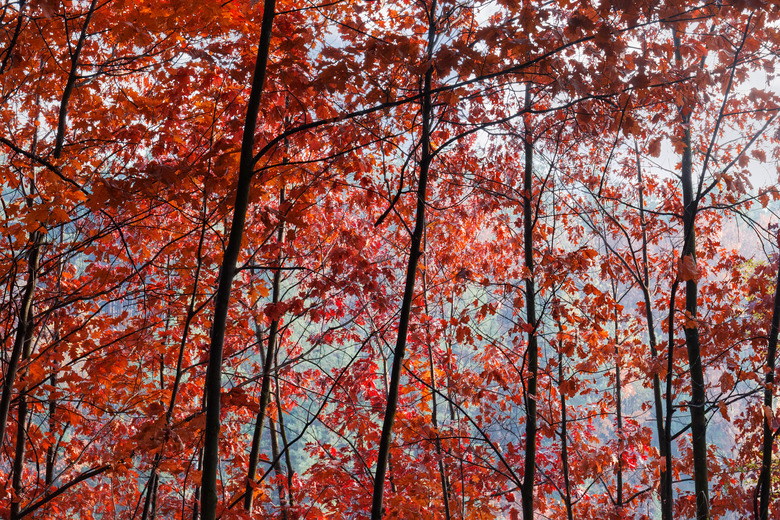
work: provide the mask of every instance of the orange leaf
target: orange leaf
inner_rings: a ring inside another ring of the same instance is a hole
[[[679,276],[681,281],[696,280],[699,276],[699,272],[697,267],[696,262],[692,255],[687,255],[679,260],[678,265]]]
[[[773,422],[774,415],[772,410],[769,406],[765,405],[764,405],[762,410],[764,416],[770,424]]]
[[[648,146],[648,152],[651,156],[655,157],[659,157],[661,153],[661,138],[654,138]]]

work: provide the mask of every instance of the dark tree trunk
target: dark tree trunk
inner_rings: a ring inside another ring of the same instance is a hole
[[[526,438],[523,483],[521,490],[524,520],[534,520],[534,493],[536,462],[537,409],[538,347],[536,311],[533,248],[534,211],[533,204],[533,144],[530,125],[526,118],[524,141],[525,163],[523,193],[524,247],[524,264],[529,274],[525,282],[526,323],[529,328],[527,343],[526,359],[528,370],[525,398],[526,418]],[[529,110],[531,102],[530,86],[526,85],[525,107]]]
[[[67,124],[67,116],[70,98],[73,92],[78,77],[77,73],[80,54],[86,39],[89,25],[97,5],[97,0],[92,0],[88,10],[86,16],[79,39],[71,57],[71,67],[61,100],[59,108],[58,119],[58,126],[55,141],[55,146],[53,154],[55,158],[59,158],[62,152]]]
[[[619,316],[616,308],[613,315],[614,322],[614,339],[615,345],[614,349],[615,361],[615,397],[618,445],[616,480],[616,505],[618,509],[622,509],[624,505],[623,488],[623,483],[624,477],[623,472],[622,457],[626,446],[623,437],[624,432],[622,406],[622,381],[619,334],[618,326],[619,322]],[[613,279],[612,284],[612,291],[613,301],[617,301],[617,288]]]
[[[429,169],[433,158],[430,140],[432,109],[432,85],[433,67],[431,63],[423,76],[421,107],[422,115],[421,146],[415,224],[411,239],[403,299],[399,319],[397,338],[394,353],[386,406],[379,446],[378,458],[374,481],[372,503],[371,520],[381,520],[384,514],[383,500],[384,496],[384,487],[392,438],[392,429],[397,408],[401,376],[415,286],[416,273],[421,255],[422,241],[425,226],[426,196]],[[436,0],[433,0],[429,11],[428,46],[428,57],[432,57],[435,33]]]
[[[638,147],[635,146],[635,151],[637,163],[637,173],[639,188],[639,200],[640,222],[642,237],[642,261],[641,288],[645,305],[645,314],[651,354],[654,361],[659,361],[658,345],[656,336],[650,287],[647,229],[644,200],[643,176]],[[658,440],[660,457],[666,460],[667,454],[671,452],[671,447],[666,441],[667,437],[665,433],[664,422],[664,412],[660,377],[656,369],[653,374],[652,384],[655,413],[656,433]],[[666,466],[660,470],[660,487],[659,492],[661,504],[662,520],[671,520],[671,509],[668,505],[671,499],[670,491],[671,485],[667,481],[671,478],[670,467]]]
[[[274,472],[278,476],[283,476],[281,461],[281,456],[279,450],[278,440],[276,426],[273,417],[269,417],[269,431],[271,439],[271,446]],[[281,520],[288,520],[288,509],[286,493],[283,485],[280,481],[277,486],[281,515]]]
[[[674,330],[674,326],[676,299],[676,294],[679,287],[679,280],[675,279],[672,285],[670,293],[670,301],[668,323],[668,345],[667,372],[665,385],[666,409],[663,444],[666,448],[665,457],[666,480],[660,483],[664,486],[667,499],[663,512],[664,517],[670,520],[673,518],[674,504],[672,488],[672,477],[673,473],[672,466],[673,461],[671,448],[672,444],[672,439],[671,428],[674,409],[673,404],[673,393],[672,384],[673,380],[675,341]]]
[[[12,488],[17,497],[21,496],[23,488],[23,482],[24,463],[26,448],[28,416],[27,389],[27,381],[22,377],[18,400],[17,430],[15,450],[12,471]],[[22,354],[21,358],[22,362],[30,358],[32,351],[32,337],[33,333],[32,318],[33,312],[30,306],[25,322]],[[12,520],[19,517],[21,501],[12,501],[10,511],[10,516]],[[33,267],[37,270],[39,262],[39,252],[42,235],[36,231],[39,241],[34,244],[36,258]]]
[[[563,348],[559,340],[558,345],[558,380],[560,399],[561,421],[561,429],[560,433],[561,441],[561,458],[564,486],[564,493],[563,497],[567,515],[567,520],[573,520],[573,506],[571,493],[570,473],[568,451],[568,424],[566,394],[561,389],[565,380]],[[560,319],[560,316],[556,315],[556,319],[558,327],[559,337],[563,338],[563,330]]]
[[[275,0],[265,0],[261,32],[242,140],[235,204],[228,242],[220,270],[219,283],[215,299],[215,308],[209,350],[209,357],[204,394],[206,410],[206,422],[204,435],[201,514],[202,520],[216,520],[218,498],[217,477],[219,462],[220,417],[223,351],[231,289],[241,245],[249,202],[249,192],[255,164],[253,155],[254,137],[266,73],[275,8]]]
[[[776,356],[780,323],[780,265],[776,283],[771,328],[769,332],[767,358],[766,362],[767,370],[765,377],[764,400],[764,411],[762,457],[761,470],[758,483],[759,495],[759,508],[757,516],[758,520],[769,520],[768,514],[770,501],[771,481],[772,456],[774,441],[774,434],[772,422],[773,417],[771,413],[773,409],[773,398],[776,363]]]
[[[691,382],[691,397],[689,405],[691,420],[694,478],[696,500],[697,520],[709,520],[709,505],[705,403],[706,397],[699,331],[697,322],[698,286],[695,276],[685,276],[685,306],[684,329],[689,365],[689,375]],[[696,261],[696,241],[695,222],[698,210],[698,201],[695,196],[692,166],[692,153],[690,125],[692,106],[687,105],[678,107],[680,114],[684,148],[682,153],[680,174],[683,196],[683,222],[684,242],[680,261],[684,263],[688,257],[692,263]],[[679,35],[675,29],[674,35],[675,57],[678,66],[683,67]]]
[[[429,371],[431,391],[431,423],[434,429],[435,433],[434,445],[438,462],[438,466],[444,510],[445,520],[451,520],[449,484],[443,457],[443,452],[440,434],[439,434],[437,394],[438,390],[434,360],[432,343],[433,343],[430,332],[430,324],[426,322],[426,342],[428,346],[428,353]],[[428,304],[428,294],[427,290],[428,286],[427,269],[427,264],[422,272],[422,281],[424,296],[425,311],[426,315],[430,315]],[[424,240],[426,240],[424,233]]]
[[[247,484],[244,499],[244,507],[247,512],[252,510],[254,495],[254,488],[259,458],[262,435],[267,409],[271,394],[271,383],[273,375],[274,360],[276,356],[277,341],[280,322],[278,318],[272,320],[270,324],[266,350],[264,354],[259,407],[250,453],[247,475]],[[280,222],[277,233],[277,241],[280,251],[278,256],[277,267],[274,272],[272,287],[272,305],[279,304],[281,292],[281,249],[284,233],[284,225]],[[280,197],[280,207],[284,200],[283,191]],[[257,342],[262,354],[262,342]]]
[[[38,279],[38,273],[41,249],[42,234],[36,231],[31,234],[32,245],[30,249],[28,260],[28,273],[17,322],[17,328],[12,351],[3,381],[2,394],[0,398],[0,448],[4,442],[13,390],[20,361],[24,359],[24,354],[32,327],[33,301]],[[20,426],[20,431],[24,428]]]
[[[287,437],[284,419],[284,413],[282,403],[280,396],[280,380],[277,360],[275,359],[274,373],[275,377],[275,397],[280,437],[282,441],[282,448],[284,452],[285,461],[287,472],[287,501],[290,507],[294,507],[295,504],[293,496],[293,478],[294,472],[291,459],[290,450],[291,447]]]
[[[57,451],[56,445],[50,445],[47,449],[46,455],[45,476],[44,483],[46,489],[54,483],[54,473]],[[52,374],[50,377],[50,383],[52,390],[48,402],[48,417],[49,431],[53,432],[55,428],[55,416],[57,408],[57,402],[54,396],[56,390],[57,382],[56,374]]]

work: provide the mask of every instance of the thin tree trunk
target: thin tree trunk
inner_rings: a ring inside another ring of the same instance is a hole
[[[684,330],[689,363],[689,374],[691,382],[691,400],[689,404],[691,422],[695,492],[696,500],[697,520],[709,520],[709,504],[705,402],[706,397],[699,331],[697,321],[698,285],[695,276],[687,276],[685,281],[686,311]],[[679,108],[683,133],[683,142],[684,146],[681,163],[681,180],[683,195],[683,217],[684,239],[681,261],[685,261],[688,256],[695,264],[696,258],[696,244],[695,221],[698,209],[698,202],[694,194],[694,182],[692,168],[692,154],[690,124],[690,106],[684,106]],[[675,29],[674,37],[675,55],[678,66],[682,66],[679,36]]]
[[[2,394],[0,398],[0,448],[4,442],[13,390],[19,365],[22,360],[28,336],[28,330],[32,330],[33,301],[38,279],[38,273],[41,249],[42,236],[41,232],[36,231],[31,234],[32,243],[28,259],[28,276],[20,308],[15,339],[12,352],[3,381]]]
[[[525,161],[523,195],[524,243],[524,264],[528,272],[525,284],[526,314],[526,323],[528,327],[526,360],[528,368],[528,375],[525,398],[526,418],[526,437],[523,483],[521,490],[524,520],[534,520],[534,493],[536,462],[537,406],[538,353],[537,322],[535,300],[535,291],[533,245],[534,213],[533,208],[533,139],[529,122],[526,117],[524,143]],[[526,85],[525,108],[530,109],[531,95],[530,85]]]
[[[567,520],[573,520],[573,507],[571,495],[571,487],[569,470],[568,447],[568,420],[567,413],[566,394],[560,390],[565,379],[563,364],[564,359],[562,346],[559,342],[558,347],[558,379],[560,399],[561,421],[561,455],[562,469],[564,481],[564,499],[567,515]],[[557,324],[560,337],[563,337],[563,331],[559,315],[556,317]]]
[[[673,379],[675,342],[674,329],[674,323],[676,303],[676,295],[679,285],[679,279],[675,278],[670,291],[670,303],[668,321],[668,346],[667,369],[665,389],[666,403],[666,412],[664,428],[664,436],[663,445],[667,448],[665,454],[665,468],[667,476],[666,480],[660,483],[665,487],[667,499],[663,513],[664,517],[670,520],[673,518],[673,510],[674,502],[673,498],[672,479],[673,472],[672,465],[672,440],[671,429],[674,410],[673,403],[673,390],[672,385]]]
[[[54,482],[54,471],[56,460],[57,450],[56,445],[51,445],[47,448],[44,485],[47,490]],[[57,402],[54,396],[56,390],[57,380],[56,373],[52,373],[50,376],[50,384],[52,388],[48,402],[48,412],[49,432],[53,432],[56,425],[55,420],[55,416],[57,408]]]
[[[430,331],[430,324],[426,322],[426,342],[428,346],[428,352],[429,372],[431,383],[431,423],[435,432],[435,436],[434,445],[438,461],[438,465],[444,510],[445,516],[445,520],[451,520],[449,492],[449,485],[443,458],[443,453],[439,431],[437,395],[438,392],[434,362],[432,342]],[[421,275],[424,294],[425,315],[431,315],[428,307],[427,276],[427,264]],[[427,240],[427,235],[424,231],[424,240]]]
[[[68,109],[69,101],[78,78],[77,74],[79,58],[87,35],[89,24],[97,5],[97,0],[92,0],[88,10],[86,16],[76,47],[71,56],[71,67],[61,100],[59,108],[57,133],[55,139],[54,157],[58,158],[61,156],[64,143],[64,138],[66,130]]]
[[[26,0],[20,0],[18,8],[17,22],[14,33],[9,42],[8,46],[2,51],[3,58],[1,63],[0,61],[0,75],[4,74],[6,68],[14,53],[14,49],[17,43],[26,17],[25,12],[25,8],[27,4]]]
[[[614,349],[615,361],[615,397],[618,445],[617,462],[616,485],[616,505],[618,509],[622,509],[624,505],[623,492],[623,470],[622,459],[625,447],[623,424],[622,403],[622,380],[620,356],[620,349],[618,329],[618,312],[616,307],[613,315],[614,323],[614,339],[615,345]],[[612,281],[612,292],[613,300],[617,302],[617,290],[614,279]]]
[[[276,425],[273,417],[269,417],[269,431],[271,439],[271,446],[274,472],[278,478],[283,475],[281,464],[277,434]],[[288,518],[287,501],[283,483],[279,482],[277,485],[277,490],[278,494],[282,520],[287,520]]]
[[[203,265],[203,252],[206,230],[207,195],[204,191],[201,213],[203,221],[200,232],[196,254],[196,263],[192,289],[186,311],[186,315],[179,347],[173,385],[169,403],[165,417],[165,427],[169,428],[172,421],[177,398],[184,370],[184,355],[188,342],[191,324],[197,313],[195,307],[198,291],[199,280]],[[165,445],[165,441],[154,458],[147,487],[147,492],[141,519],[156,518],[156,502],[159,479],[158,469],[162,459]],[[160,385],[162,390],[164,386],[163,372],[164,363],[161,358],[161,378]],[[168,327],[168,318],[166,318],[166,332]]]
[[[772,422],[773,418],[773,399],[776,363],[776,356],[780,326],[780,265],[776,283],[771,328],[769,332],[764,394],[764,411],[762,457],[762,464],[758,483],[759,495],[759,508],[757,516],[758,520],[768,520],[768,515],[770,499],[771,481],[772,456],[774,441],[774,435]]]
[[[437,416],[438,410],[436,399],[437,386],[436,385],[436,378],[433,363],[432,349],[429,343],[429,355],[431,386],[432,390],[431,394],[432,404],[431,417],[432,425],[435,431],[435,448],[438,461],[438,467],[439,471],[445,517],[445,520],[451,520],[449,489],[449,485],[443,458],[443,454]]]
[[[659,361],[659,356],[652,307],[652,301],[649,288],[650,281],[649,274],[647,227],[644,202],[644,189],[642,167],[638,147],[635,142],[635,149],[639,190],[639,201],[640,223],[642,235],[642,263],[643,269],[641,281],[641,288],[645,305],[645,313],[651,354],[653,361]],[[667,453],[671,453],[671,447],[665,442],[666,438],[664,426],[664,413],[662,401],[661,381],[658,372],[654,370],[652,384],[655,413],[656,433],[659,444],[659,454],[665,461]],[[672,497],[668,493],[667,481],[671,475],[669,467],[663,467],[660,472],[660,496],[662,515],[662,520],[671,520],[670,508],[666,507]]]
[[[157,491],[159,478],[156,468],[160,460],[159,456],[157,456],[154,462],[155,468],[152,472],[147,482],[146,491],[146,496],[142,513],[141,520],[146,520],[150,518],[154,518],[155,513],[154,508],[155,499]]]
[[[290,448],[286,432],[284,420],[284,414],[279,390],[280,386],[279,373],[277,361],[275,357],[274,374],[275,382],[275,396],[278,422],[279,426],[279,431],[282,442],[282,447],[284,451],[285,463],[287,470],[287,483],[288,503],[290,507],[294,507],[295,504],[292,492],[293,486],[293,475],[294,473],[291,460]]]
[[[10,518],[14,520],[18,517],[21,507],[20,499],[22,492],[22,485],[27,435],[26,428],[28,421],[27,382],[23,377],[21,381],[21,387],[19,391],[18,401],[17,430],[15,450],[12,471],[12,488],[17,497],[17,501],[12,501],[10,509]],[[22,353],[20,362],[24,362],[31,357],[32,343],[33,327],[32,322],[33,310],[31,305],[28,309],[25,321]],[[34,265],[36,274],[39,266],[41,232],[35,232],[37,239],[34,245],[36,259]]]
[[[265,0],[261,32],[242,140],[235,204],[228,242],[220,270],[219,283],[215,300],[215,309],[212,327],[205,387],[206,422],[204,438],[201,515],[203,520],[215,520],[218,500],[217,479],[219,460],[220,417],[223,352],[231,289],[241,245],[249,202],[249,191],[254,171],[254,137],[265,79],[275,10],[275,0]]]
[[[49,375],[49,382],[51,389],[49,393],[47,406],[48,416],[48,427],[49,433],[53,435],[56,425],[55,417],[57,409],[56,389],[57,387],[57,374],[56,369]],[[54,472],[58,447],[58,443],[49,445],[46,452],[44,485],[45,493],[54,481]],[[57,289],[58,299],[62,296],[62,289],[63,262],[61,258],[57,262]],[[53,335],[54,353],[56,354],[58,346],[60,342],[60,320],[56,318],[56,323]],[[64,238],[64,230],[60,227],[59,232],[60,245]],[[59,303],[54,305],[59,308]]]
[[[262,435],[267,408],[271,394],[271,383],[280,322],[278,318],[272,320],[270,324],[266,350],[264,354],[259,407],[251,447],[247,473],[247,482],[244,499],[244,510],[251,512],[253,506],[255,481],[259,459]],[[280,221],[277,232],[277,242],[279,249],[277,260],[277,267],[274,272],[272,287],[272,304],[277,305],[280,300],[281,291],[282,259],[281,249],[284,236],[284,224]],[[284,202],[284,190],[280,194],[280,208]],[[258,345],[262,354],[262,342],[258,341]]]
[[[12,501],[10,511],[10,516],[11,520],[16,520],[20,511],[22,490],[23,488],[22,482],[24,469],[24,463],[26,448],[27,430],[28,416],[27,418],[28,409],[26,383],[24,388],[20,391],[18,409],[17,432],[13,466],[12,469],[12,488],[17,497],[17,501]],[[29,338],[24,353],[23,360],[28,359],[30,355]]]
[[[421,253],[422,241],[425,225],[426,195],[429,169],[433,158],[430,141],[431,121],[433,111],[431,94],[433,69],[432,63],[424,73],[422,89],[422,105],[421,156],[419,167],[415,227],[412,234],[407,269],[404,292],[399,320],[397,340],[395,345],[392,369],[385,412],[379,446],[378,458],[374,481],[372,503],[371,520],[381,520],[384,514],[383,500],[384,496],[384,485],[387,469],[392,438],[392,429],[397,408],[401,376],[415,286],[416,274]],[[432,58],[435,33],[436,0],[432,0],[429,14],[428,43],[427,57]]]
[[[30,357],[33,330],[34,298],[38,282],[41,250],[45,232],[37,230],[30,233],[31,247],[28,255],[28,275],[20,310],[17,320],[17,329],[11,357],[3,381],[3,390],[0,399],[0,451],[3,446],[12,396],[19,365]],[[20,512],[21,504],[20,499],[26,447],[27,395],[26,382],[22,380],[22,386],[19,391],[17,417],[17,434],[11,473],[11,484],[17,500],[12,502],[10,508],[10,519],[15,520]],[[25,199],[28,210],[32,209],[36,190],[35,177],[31,181],[30,192]],[[31,153],[35,154],[38,142],[37,129],[32,139]],[[40,109],[40,96],[36,94],[35,107]]]
[[[452,362],[453,357],[452,348],[452,337],[448,335],[446,341],[446,360],[444,369],[444,373],[446,377],[447,393],[447,405],[449,412],[449,418],[452,423],[457,423],[458,419],[458,415],[454,401],[455,398],[452,393],[452,382],[451,377],[455,372]],[[461,497],[459,499],[452,485],[452,481],[448,479],[449,498],[455,503],[450,506],[452,511],[459,511],[461,518],[465,518],[466,514],[464,492],[464,478],[463,457],[458,457],[459,472],[461,483]],[[458,444],[456,452],[461,453],[461,437],[459,436],[457,440]],[[454,308],[454,302],[450,303],[450,318],[453,318]]]
[[[196,484],[193,490],[193,494],[192,501],[193,505],[192,512],[192,520],[199,520],[200,516],[201,496],[202,496],[201,491],[202,488],[200,484]],[[202,463],[203,457],[203,450],[199,448],[198,452],[197,465],[197,470],[201,472],[203,467]]]

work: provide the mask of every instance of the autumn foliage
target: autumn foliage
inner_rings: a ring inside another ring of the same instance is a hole
[[[778,179],[780,6],[767,0],[697,1],[336,0],[332,2],[147,0],[8,0],[0,9],[0,376],[0,518],[113,519],[559,519],[777,518],[780,514],[775,440],[780,422],[774,398],[778,328]]]

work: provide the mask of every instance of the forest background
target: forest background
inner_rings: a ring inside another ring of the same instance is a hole
[[[369,0],[159,0],[13,0],[0,7],[0,342],[0,515],[4,518],[269,518],[300,519],[767,518],[780,517],[777,474],[772,468],[780,422],[774,401],[778,324],[778,98],[779,5],[771,1]]]

